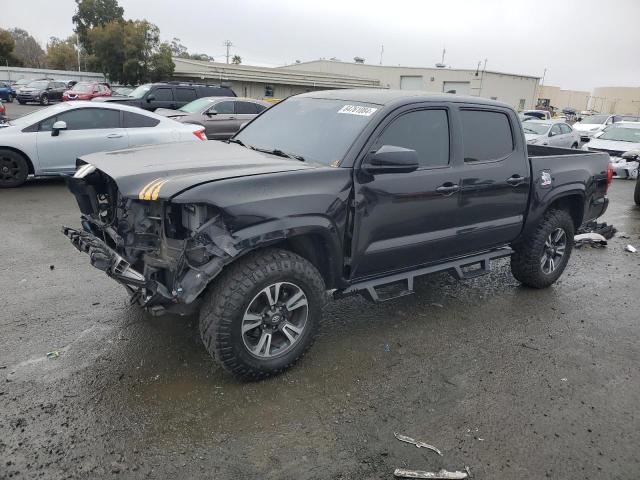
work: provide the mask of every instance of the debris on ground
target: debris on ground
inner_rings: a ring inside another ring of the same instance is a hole
[[[49,359],[55,359],[59,358],[60,354],[59,351],[51,351],[46,354],[46,357]]]
[[[465,465],[464,469],[468,476],[468,478],[472,478],[472,475],[469,467]]]
[[[433,472],[416,470],[401,469],[399,468],[394,470],[394,476],[400,478],[430,479],[451,480],[460,480],[469,478],[468,467],[465,467],[466,472],[460,471],[449,471],[442,469],[437,472]]]
[[[55,265],[52,264],[49,266],[50,270],[54,270],[55,269]]]
[[[605,222],[601,223],[597,223],[596,221],[591,221],[586,224],[578,229],[576,233],[579,234],[592,233],[596,233],[602,235],[606,239],[610,239],[617,233],[617,229],[611,225],[609,225]]]
[[[585,233],[579,234],[574,236],[574,247],[577,248],[587,245],[597,248],[602,247],[607,245],[607,239],[602,235],[598,233],[590,232],[592,233]]]
[[[443,455],[439,449],[434,446],[421,441],[417,441],[410,437],[394,432],[395,438],[403,442],[415,445],[418,448],[426,448],[436,453],[441,456]]]
[[[443,304],[439,303],[430,303],[430,307],[431,306],[439,308],[443,308]]]
[[[637,251],[637,249],[631,245],[629,243],[625,248],[625,250],[632,253],[636,253]]]

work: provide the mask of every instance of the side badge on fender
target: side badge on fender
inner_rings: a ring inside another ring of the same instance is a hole
[[[543,170],[541,171],[540,172],[540,186],[543,187],[550,187],[552,183],[552,179],[551,172],[548,170]]]
[[[157,200],[160,190],[160,188],[169,180],[157,179],[145,185],[142,189],[139,194],[139,200]]]

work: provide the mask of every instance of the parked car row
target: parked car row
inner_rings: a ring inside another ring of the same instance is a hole
[[[580,133],[581,139],[584,142],[588,142],[596,134],[602,131],[607,127],[616,123],[623,122],[636,122],[640,121],[640,117],[631,115],[621,115],[597,114],[583,117],[581,120],[573,125],[574,129]]]

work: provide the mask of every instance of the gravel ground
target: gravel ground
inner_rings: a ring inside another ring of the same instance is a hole
[[[125,304],[126,291],[92,267],[60,232],[60,225],[78,225],[78,208],[60,180],[37,180],[19,189],[0,191],[0,233],[3,267],[0,277],[0,379],[0,478],[92,478],[341,479],[391,479],[394,468],[461,469],[468,464],[477,479],[639,479],[640,325],[638,321],[640,255],[623,251],[628,242],[640,247],[640,209],[632,204],[632,181],[615,181],[610,193],[611,203],[605,219],[632,238],[614,238],[607,248],[576,250],[564,275],[554,287],[541,291],[523,288],[511,277],[507,261],[497,262],[491,275],[458,283],[443,273],[419,281],[417,295],[375,306],[357,297],[332,303],[327,309],[321,337],[300,364],[282,376],[258,383],[242,384],[229,377],[211,360],[201,344],[194,317],[151,317]],[[434,444],[444,452],[442,456],[394,440],[394,431]],[[59,358],[46,358],[54,350]]]

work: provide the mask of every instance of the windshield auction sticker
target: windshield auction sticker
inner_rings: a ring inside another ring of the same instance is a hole
[[[343,114],[347,114],[363,116],[370,116],[377,111],[377,108],[369,107],[365,106],[349,105],[345,105],[337,112]]]

